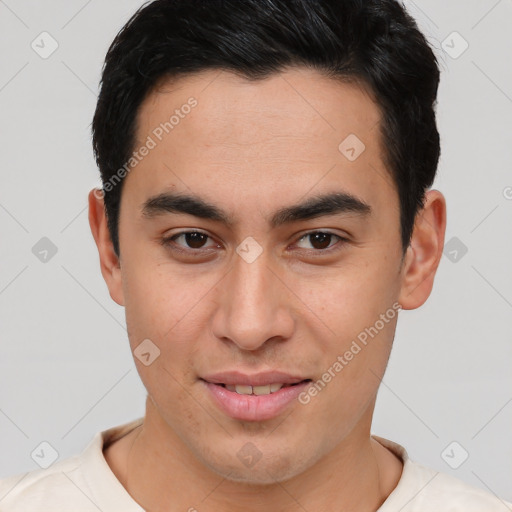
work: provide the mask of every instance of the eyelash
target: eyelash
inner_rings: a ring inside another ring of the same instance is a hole
[[[179,253],[183,253],[189,255],[196,255],[200,256],[209,251],[210,248],[204,249],[191,249],[193,248],[185,249],[175,244],[175,240],[181,236],[197,233],[204,235],[210,239],[213,239],[208,234],[197,230],[185,231],[177,233],[169,237],[162,239],[161,243],[165,247]],[[329,254],[334,251],[338,251],[350,240],[334,233],[327,231],[315,230],[306,233],[297,240],[297,243],[309,236],[316,234],[322,234],[329,235],[338,239],[338,242],[325,249],[301,249],[310,254],[312,253],[318,256]]]

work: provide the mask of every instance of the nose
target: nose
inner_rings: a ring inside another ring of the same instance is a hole
[[[228,340],[237,345],[240,349],[254,351],[258,349],[268,340],[275,339],[284,340],[291,337],[295,324],[293,316],[293,295],[284,282],[278,275],[278,271],[271,268],[264,252],[256,260],[249,263],[239,256],[235,255],[233,266],[222,282],[218,297],[218,307],[214,315],[212,329],[215,336],[219,339]]]

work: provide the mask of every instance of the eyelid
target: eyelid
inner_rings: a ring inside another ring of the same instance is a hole
[[[317,256],[325,255],[341,249],[339,246],[342,246],[349,242],[349,238],[325,229],[318,228],[312,230],[306,231],[296,237],[294,244],[295,244],[308,236],[318,233],[329,235],[338,238],[338,242],[325,249],[295,249],[293,250],[305,251],[309,254],[313,254]],[[187,248],[175,243],[173,239],[175,239],[183,235],[194,233],[199,233],[204,235],[219,245],[211,235],[199,229],[191,228],[190,229],[177,232],[162,239],[161,244],[176,251],[189,254],[199,254],[210,251],[213,247],[199,248],[200,249]]]
[[[309,254],[313,254],[318,256],[330,254],[330,253],[341,249],[340,247],[349,242],[348,237],[343,236],[339,234],[333,232],[328,229],[320,229],[322,228],[308,231],[299,236],[294,243],[300,242],[302,239],[314,234],[319,233],[329,235],[338,238],[338,242],[332,245],[325,249],[297,249],[300,250],[305,251]]]
[[[175,251],[191,254],[198,254],[209,250],[213,247],[194,249],[185,247],[175,243],[174,239],[175,239],[183,235],[194,233],[199,233],[204,235],[213,241],[215,241],[213,237],[206,232],[199,229],[192,228],[190,229],[181,231],[165,237],[161,240],[161,244],[165,247],[167,247]],[[219,245],[216,241],[215,243]]]

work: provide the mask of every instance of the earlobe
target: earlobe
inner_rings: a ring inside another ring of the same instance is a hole
[[[435,189],[427,192],[423,209],[418,212],[415,222],[411,242],[406,254],[402,272],[402,284],[399,299],[403,309],[415,309],[425,303],[432,290],[435,274],[441,259],[443,251],[446,225],[446,203],[443,194]]]
[[[103,194],[101,190],[95,188],[89,192],[88,200],[89,204],[89,220],[90,228],[98,249],[99,254],[101,271],[107,285],[111,298],[119,305],[124,306],[124,299],[122,285],[122,279],[120,261],[115,253],[108,228],[103,198]]]

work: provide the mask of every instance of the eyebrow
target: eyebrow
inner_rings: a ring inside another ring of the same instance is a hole
[[[371,214],[372,210],[370,205],[353,195],[346,192],[335,192],[326,194],[315,196],[302,203],[284,207],[276,211],[271,217],[269,223],[272,228],[298,221],[312,219],[324,216],[348,213],[355,213],[361,216],[367,216]],[[188,194],[167,192],[151,197],[142,204],[142,216],[148,219],[171,213],[180,214],[187,214],[204,219],[220,222],[229,226],[235,224],[234,219],[226,212],[198,196]]]

